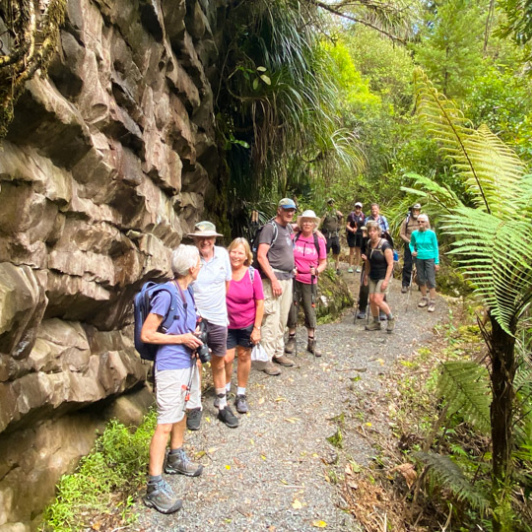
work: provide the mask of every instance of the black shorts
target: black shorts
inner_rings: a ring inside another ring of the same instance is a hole
[[[352,248],[361,248],[362,246],[362,237],[363,239],[362,233],[357,233],[347,232],[347,242],[349,247]]]
[[[338,255],[340,252],[340,244],[338,235],[334,235],[329,237],[326,240],[326,250],[328,256],[329,252],[330,254],[331,248],[334,255]]]
[[[251,334],[253,329],[253,324],[245,328],[239,329],[228,329],[227,344],[227,349],[234,349],[237,345],[246,348],[251,348],[253,345],[250,339]]]
[[[205,320],[207,327],[207,343],[213,355],[220,357],[225,356],[227,345],[227,334],[228,328],[224,326],[214,324]]]

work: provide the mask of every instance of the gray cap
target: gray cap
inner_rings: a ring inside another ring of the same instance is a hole
[[[421,210],[421,205],[418,203],[414,203],[416,204],[412,205],[411,209],[414,210]]]

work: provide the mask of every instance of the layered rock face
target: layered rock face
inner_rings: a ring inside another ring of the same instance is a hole
[[[67,21],[61,31],[59,49],[48,68],[48,75],[38,74],[28,84],[15,109],[15,117],[0,152],[0,530],[25,530],[52,495],[57,478],[89,449],[100,419],[90,413],[72,414],[80,409],[142,387],[147,369],[134,350],[131,331],[133,296],[145,280],[169,274],[169,253],[202,215],[205,194],[216,176],[219,155],[214,141],[213,92],[206,73],[214,76],[217,48],[214,37],[223,2],[187,0],[68,0]]]

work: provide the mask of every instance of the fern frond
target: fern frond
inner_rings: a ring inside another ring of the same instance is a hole
[[[490,409],[491,397],[488,372],[485,367],[471,361],[453,361],[440,364],[441,371],[438,383],[438,394],[446,400],[449,406],[448,415],[459,413],[465,421],[475,426],[481,431],[488,434],[490,430]]]
[[[416,102],[417,112],[423,124],[432,137],[440,143],[442,152],[454,162],[453,167],[464,179],[468,192],[472,193],[476,206],[485,212],[507,217],[514,215],[522,197],[520,186],[525,167],[515,152],[507,146],[484,125],[477,130],[473,129],[457,107],[434,87],[422,70],[417,68],[413,77],[416,87]]]
[[[408,173],[405,176],[413,180],[414,185],[424,188],[423,196],[428,197],[435,203],[439,205],[442,210],[449,211],[456,208],[462,204],[457,195],[450,189],[437,183],[429,178],[413,173]],[[401,190],[412,194],[421,195],[419,190],[406,187],[401,187]]]
[[[461,206],[455,209],[453,214],[444,217],[443,232],[454,236],[456,240],[450,253],[458,255],[458,263],[465,276],[475,285],[476,291],[482,298],[504,330],[512,335],[515,328],[515,324],[520,313],[530,300],[532,283],[532,242],[528,235],[532,229],[530,221],[517,217],[505,220],[482,211]]]
[[[413,455],[426,465],[428,473],[437,483],[451,491],[459,501],[466,501],[474,508],[482,512],[487,512],[489,505],[489,501],[487,496],[470,483],[458,466],[448,457],[433,453],[417,452]]]

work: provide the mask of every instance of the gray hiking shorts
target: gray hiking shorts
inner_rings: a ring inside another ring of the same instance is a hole
[[[436,288],[435,267],[435,259],[416,259],[417,274],[418,280],[418,284],[421,286],[426,285],[429,289]]]

